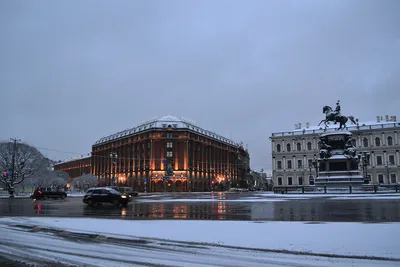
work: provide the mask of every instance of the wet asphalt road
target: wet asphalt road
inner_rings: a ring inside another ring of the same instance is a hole
[[[147,196],[135,198],[126,208],[118,208],[108,204],[92,207],[86,206],[82,201],[82,197],[69,197],[64,200],[33,200],[28,198],[0,199],[0,216],[42,216],[65,217],[90,217],[124,219],[191,219],[214,220],[243,220],[308,221],[355,222],[400,222],[400,199],[369,199],[335,200],[324,196],[308,199],[289,199],[285,201],[267,201],[260,199],[249,193],[243,194],[205,193],[195,195],[181,194],[162,196]],[[200,197],[204,202],[195,201]]]

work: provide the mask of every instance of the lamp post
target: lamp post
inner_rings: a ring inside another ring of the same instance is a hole
[[[359,158],[361,158],[361,163],[363,172],[364,182],[366,184],[370,182],[368,178],[367,177],[367,167],[369,164],[370,157],[370,153],[364,151],[359,154]]]
[[[113,173],[112,180],[112,184],[116,183],[115,182],[115,178],[117,170],[117,166],[116,161],[118,157],[118,154],[114,152],[111,152],[110,155],[110,157],[112,161],[112,165],[114,165],[114,171],[111,170],[111,173]]]

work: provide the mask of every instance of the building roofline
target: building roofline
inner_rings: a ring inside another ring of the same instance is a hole
[[[323,127],[318,128],[315,126],[307,128],[300,129],[284,132],[276,132],[271,134],[270,138],[286,136],[295,136],[311,134],[309,135],[329,133],[337,131],[338,126],[334,127],[330,127],[326,129]],[[400,128],[400,122],[387,122],[377,123],[379,122],[371,123],[367,123],[369,122],[363,123],[361,122],[356,125],[348,126],[344,130],[352,132],[352,131],[373,130],[385,129],[396,128]]]
[[[184,119],[179,119],[175,117],[169,115],[160,118],[156,118],[149,121],[141,124],[137,126],[101,138],[95,142],[92,146],[96,146],[108,143],[131,136],[150,131],[150,130],[167,129],[170,124],[172,128],[179,130],[184,130],[192,132],[215,140],[239,148],[241,144],[216,133],[205,129],[196,125],[193,121],[188,120]]]

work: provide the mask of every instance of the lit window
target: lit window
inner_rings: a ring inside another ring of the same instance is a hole
[[[167,142],[167,148],[172,148],[172,142]]]
[[[167,151],[167,157],[172,157],[172,151]]]

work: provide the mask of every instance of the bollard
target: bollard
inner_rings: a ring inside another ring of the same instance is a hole
[[[327,191],[327,186],[325,184],[324,188],[324,192],[326,195]]]
[[[349,185],[349,191],[351,195],[352,193],[352,187],[353,186]]]
[[[377,193],[377,187],[378,186],[374,185],[374,193]]]
[[[303,185],[302,190],[303,195],[305,191],[304,186]],[[396,185],[396,190],[397,190],[397,186]],[[396,192],[397,192],[397,191],[396,191]]]

